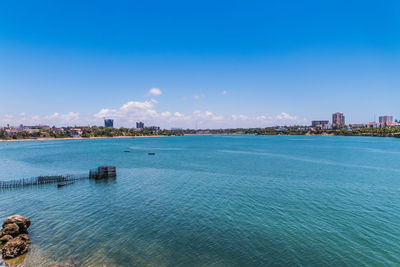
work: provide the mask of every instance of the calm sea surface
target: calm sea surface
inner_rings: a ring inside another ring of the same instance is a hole
[[[43,266],[57,262],[78,262],[85,266],[267,266],[315,265],[320,266],[400,265],[400,139],[356,137],[287,136],[186,136],[181,137],[13,142],[0,142],[0,181],[54,174],[85,174],[91,169],[103,164],[116,166],[118,174],[116,181],[98,182],[86,180],[58,189],[55,184],[15,190],[0,191],[0,221],[13,214],[20,214],[31,218],[30,234],[33,247],[25,259],[25,264],[31,266]],[[147,152],[155,152],[156,156],[149,156]]]

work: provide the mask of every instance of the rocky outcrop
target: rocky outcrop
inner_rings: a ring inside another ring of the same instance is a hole
[[[30,242],[27,229],[29,228],[30,224],[30,219],[19,215],[15,215],[9,217],[4,221],[2,226],[2,230],[0,230],[0,246],[2,257],[5,259],[9,259],[14,258],[23,254],[27,252],[29,248]]]

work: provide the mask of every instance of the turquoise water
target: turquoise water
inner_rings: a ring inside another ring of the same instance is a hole
[[[356,137],[296,136],[186,136],[178,137],[121,139],[72,140],[0,143],[0,180],[53,174],[87,173],[89,169],[104,164],[117,166],[118,176],[115,181],[99,182],[84,180],[58,190],[55,185],[4,191],[0,191],[0,221],[15,213],[30,217],[33,223],[30,229],[32,249],[25,259],[25,265],[40,265],[76,261],[85,266],[143,266],[272,266],[315,265],[320,266],[400,265],[400,139]],[[156,156],[148,156],[147,152],[155,152]],[[127,149],[131,149],[132,153],[123,153]]]

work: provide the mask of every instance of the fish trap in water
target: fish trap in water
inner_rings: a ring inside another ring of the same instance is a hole
[[[112,178],[116,178],[116,167],[114,166],[101,166],[96,169],[94,169],[90,170],[89,174],[89,178],[92,179],[103,179]]]

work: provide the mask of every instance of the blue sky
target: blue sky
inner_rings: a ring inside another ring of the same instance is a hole
[[[102,124],[102,117],[113,117],[117,126],[133,127],[138,120],[168,128],[173,127],[248,127],[284,124],[309,124],[311,120],[330,119],[333,112],[340,111],[345,113],[347,122],[370,122],[377,115],[390,114],[400,119],[400,109],[396,99],[400,99],[400,1],[277,1],[1,1],[0,6],[0,125],[21,123],[30,124],[42,123],[60,125]]]

